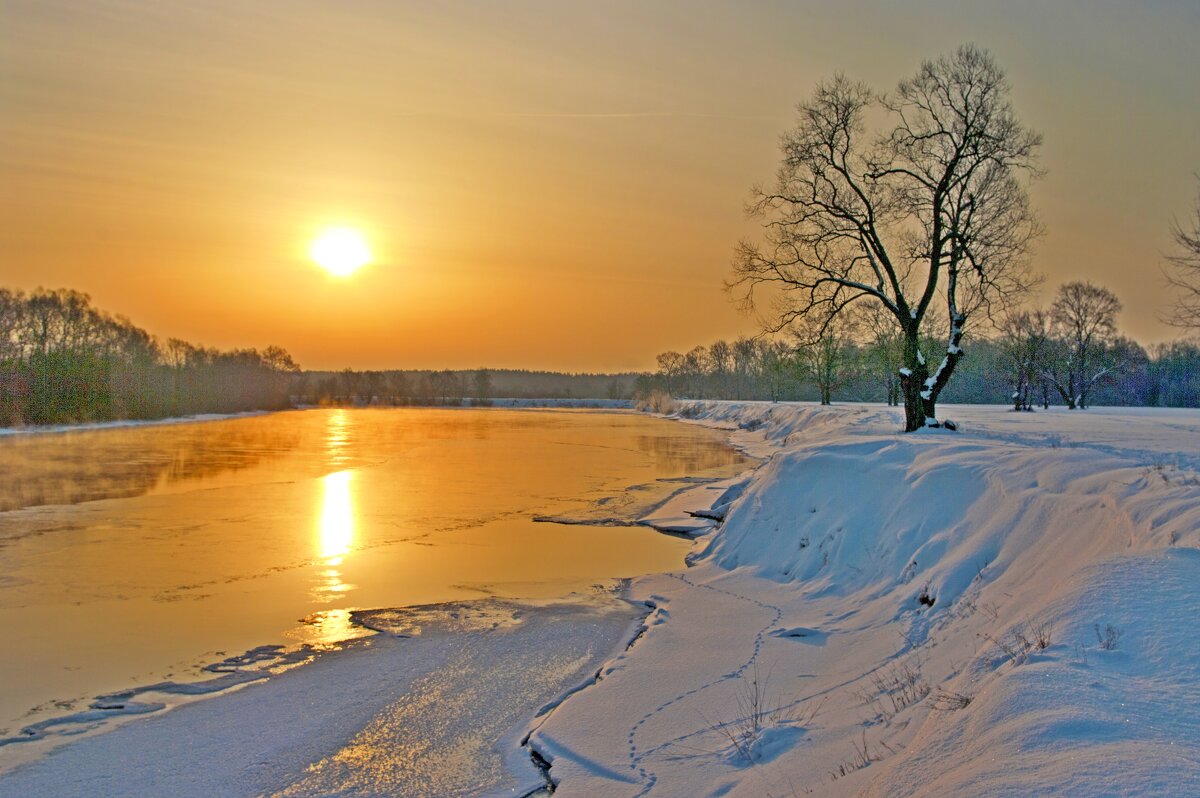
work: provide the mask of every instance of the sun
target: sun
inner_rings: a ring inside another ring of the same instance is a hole
[[[371,254],[364,237],[356,230],[346,227],[327,228],[316,238],[310,249],[310,256],[315,263],[333,276],[340,277],[349,276],[371,261]]]

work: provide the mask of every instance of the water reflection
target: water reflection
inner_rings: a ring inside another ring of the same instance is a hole
[[[351,491],[353,472],[349,470],[329,474],[322,479],[323,487],[323,496],[321,513],[319,521],[319,556],[331,565],[340,565],[340,558],[350,550],[353,541],[355,525]]]
[[[347,451],[350,435],[348,411],[341,409],[336,409],[329,413],[325,441],[328,460],[334,466],[344,466],[348,460]]]
[[[314,598],[323,602],[330,602],[354,587],[345,583],[338,567],[342,564],[344,556],[350,552],[354,543],[355,529],[354,507],[352,497],[353,471],[345,470],[326,475],[322,480],[323,493],[317,531],[317,552],[326,567],[318,575],[320,580],[314,589]]]
[[[305,644],[316,646],[325,646],[369,635],[371,631],[353,623],[350,609],[329,609],[315,612],[301,620],[304,626],[301,630],[292,632],[289,637]]]
[[[743,460],[742,454],[728,447],[717,445],[710,439],[679,436],[649,435],[638,435],[637,440],[638,449],[655,457],[657,468],[664,470],[689,474],[738,463]]]
[[[194,483],[277,461],[302,447],[303,428],[290,413],[276,416],[190,423],[137,426],[43,434],[0,435],[0,512],[35,506],[72,504],[102,499],[135,497],[150,493],[192,488]]]

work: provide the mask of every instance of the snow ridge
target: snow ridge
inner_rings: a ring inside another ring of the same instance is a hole
[[[878,406],[819,407],[793,404],[699,402],[682,404],[683,420],[728,429],[736,446],[767,460],[718,513],[722,526],[698,541],[687,573],[642,578],[630,588],[635,596],[650,596],[659,607],[640,640],[605,679],[561,705],[533,737],[551,751],[559,797],[830,795],[901,796],[962,795],[1200,794],[1200,663],[1194,652],[1200,620],[1200,412],[1113,409],[1015,414],[1002,407],[954,407],[960,432],[934,429],[899,435],[900,410]],[[770,673],[771,702],[779,718],[760,737],[770,756],[733,757],[721,727],[741,723],[738,693],[750,668]]]

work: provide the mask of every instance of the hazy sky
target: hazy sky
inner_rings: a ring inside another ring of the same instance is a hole
[[[1185,217],[1195,196],[1200,153],[1200,2],[728,2],[454,2],[246,0],[224,2],[0,0],[0,284],[11,288],[74,287],[159,335],[219,346],[283,345],[306,367],[517,367],[601,370],[650,367],[655,353],[755,331],[722,291],[735,241],[753,230],[742,214],[749,187],[774,173],[778,137],[816,81],[839,70],[887,89],[921,62],[970,40],[989,49],[1010,75],[1019,116],[1045,136],[1045,176],[1032,193],[1048,230],[1033,261],[1051,289],[1065,279],[1087,278],[1113,289],[1126,304],[1122,328],[1146,344],[1176,335],[1156,320],[1169,296],[1160,271],[1172,217]],[[378,261],[348,280],[335,280],[311,265],[305,252],[316,231],[335,222],[363,229]]]

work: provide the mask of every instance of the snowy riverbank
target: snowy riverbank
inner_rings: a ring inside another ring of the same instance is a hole
[[[551,601],[488,600],[359,613],[359,622],[377,634],[314,657],[312,661],[251,687],[154,715],[58,749],[0,779],[0,795],[27,798],[81,796],[171,796],[175,798],[245,795],[441,796],[528,795],[545,785],[541,774],[519,744],[533,707],[547,711],[565,694],[590,681],[600,663],[634,634],[646,609],[602,591]]]
[[[961,429],[898,434],[899,410],[877,407],[693,402],[682,406],[691,423],[726,429],[735,445],[766,462],[750,475],[711,481],[671,477],[678,490],[648,515],[632,514],[615,498],[551,520],[602,527],[638,523],[697,538],[686,570],[634,580],[622,601],[605,591],[537,603],[498,599],[356,613],[364,627],[377,632],[254,685],[146,717],[73,743],[0,778],[0,795],[521,795],[541,788],[545,763],[560,796],[1033,795],[1200,794],[1200,665],[1195,656],[1200,608],[1200,411],[1104,410],[1015,414],[999,407],[948,407]],[[162,697],[151,690],[128,701],[130,711]],[[111,696],[108,712],[130,697]]]
[[[655,606],[636,645],[605,666],[598,684],[571,697],[533,731],[529,746],[548,762],[560,796],[1020,795],[1197,794],[1200,790],[1200,664],[1195,655],[1200,609],[1200,412],[1102,409],[1016,414],[999,407],[947,407],[962,430],[898,435],[899,411],[883,407],[694,403],[683,408],[698,423],[729,428],[736,444],[772,459],[756,472],[719,532],[706,538],[687,572],[637,579],[632,596]]]

